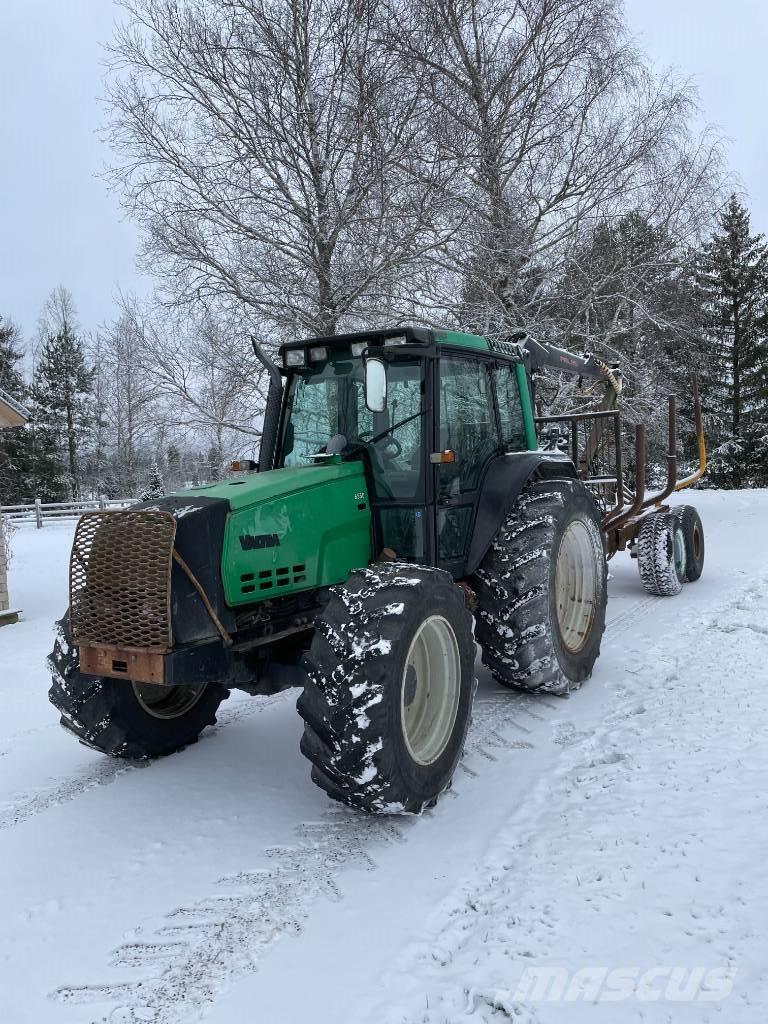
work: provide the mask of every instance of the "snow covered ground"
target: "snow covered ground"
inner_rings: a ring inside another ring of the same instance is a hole
[[[482,670],[468,750],[451,793],[421,818],[370,819],[333,806],[309,781],[308,766],[297,749],[301,728],[291,693],[263,699],[234,695],[221,709],[218,725],[191,749],[143,768],[109,760],[80,746],[60,729],[46,698],[45,656],[52,642],[52,621],[64,608],[70,529],[60,524],[16,533],[11,600],[25,611],[23,623],[0,630],[0,1020],[9,1024],[83,1022],[178,1024],[203,1018],[221,1024],[401,1024],[686,1021],[763,1024],[768,1013],[768,880],[763,866],[768,834],[768,492],[695,494],[708,535],[705,576],[674,599],[649,599],[641,589],[635,563],[619,555],[611,565],[609,625],[595,676],[570,699],[525,697],[499,690]]]

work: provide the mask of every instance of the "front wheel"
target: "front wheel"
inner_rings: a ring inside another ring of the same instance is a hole
[[[71,643],[68,612],[57,626],[56,640],[48,662],[53,676],[48,698],[60,714],[61,725],[76,736],[84,744],[111,756],[129,759],[144,759],[171,754],[195,742],[204,728],[215,723],[217,708],[230,692],[218,684],[202,684],[196,687],[133,683],[129,680],[96,677],[80,673],[79,649]]]
[[[421,812],[448,787],[462,751],[472,709],[474,644],[463,592],[445,572],[406,564],[388,563],[353,573],[344,586],[333,587],[327,608],[318,622],[306,664],[307,682],[296,707],[306,723],[300,749],[312,763],[312,780],[333,798],[372,813]]]

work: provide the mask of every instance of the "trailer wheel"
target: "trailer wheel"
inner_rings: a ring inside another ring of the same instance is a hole
[[[685,579],[689,582],[694,582],[700,578],[703,572],[705,553],[704,531],[700,517],[695,507],[687,505],[675,507],[671,512],[678,520],[682,529],[685,547],[686,564],[685,569]]]
[[[674,596],[680,593],[686,577],[686,547],[683,529],[678,517],[673,513],[654,513],[642,521],[637,539],[637,549],[638,565],[643,586],[649,593],[658,596]]]
[[[79,650],[70,641],[68,612],[58,624],[54,648],[48,660],[53,677],[48,698],[60,713],[62,726],[75,735],[86,745],[114,757],[139,760],[171,754],[195,742],[204,728],[215,723],[218,706],[230,693],[219,684],[203,684],[199,687],[164,687],[116,679],[96,677],[80,673]]]
[[[607,591],[607,566],[598,510],[591,496],[579,481],[536,481],[527,486],[493,542],[475,576],[473,585],[477,591],[476,638],[482,649],[482,659],[498,682],[510,688],[565,694],[591,676],[604,632]]]
[[[463,592],[446,572],[393,562],[352,573],[346,585],[332,588],[330,600],[319,620],[305,666],[308,680],[296,706],[305,723],[300,749],[312,763],[312,780],[334,799],[373,813],[420,812],[447,789],[461,755],[471,712],[475,647]]]

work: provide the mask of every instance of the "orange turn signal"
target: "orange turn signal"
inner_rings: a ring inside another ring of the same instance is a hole
[[[456,453],[452,450],[445,450],[440,452],[435,452],[430,454],[430,462],[433,464],[439,464],[456,463]]]
[[[253,472],[258,468],[257,464],[254,460],[246,459],[231,461],[231,468],[233,472]]]

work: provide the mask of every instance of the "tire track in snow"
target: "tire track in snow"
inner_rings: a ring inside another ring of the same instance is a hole
[[[315,901],[321,896],[337,903],[342,897],[334,877],[339,870],[353,867],[372,872],[376,866],[367,849],[374,843],[403,842],[407,823],[382,817],[366,817],[342,808],[332,808],[317,822],[304,822],[297,830],[297,844],[265,850],[273,865],[220,878],[214,894],[174,909],[148,942],[140,936],[112,951],[113,967],[147,967],[155,970],[151,976],[93,985],[62,986],[50,995],[59,1002],[79,1005],[117,1003],[121,1022],[132,1024],[185,1024],[204,1009],[234,977],[252,973],[270,947],[283,935],[300,933]]]
[[[730,634],[741,629],[766,634],[768,630],[747,619],[763,616],[768,587],[767,575],[719,605],[709,604],[701,621],[703,639],[693,641],[696,654],[681,648],[670,616],[660,631],[658,650],[663,671],[648,665],[629,691],[617,687],[606,703],[605,714],[584,730],[567,721],[560,722],[555,743],[569,748],[557,769],[538,785],[533,801],[500,829],[480,869],[461,879],[417,936],[403,948],[391,971],[381,977],[375,1000],[356,1005],[358,1022],[403,1021],[439,1024],[462,1021],[510,1021],[537,1024],[539,1001],[517,1002],[502,980],[487,984],[490,975],[503,980],[516,965],[522,971],[527,963],[562,964],[575,972],[584,963],[604,963],[605,954],[584,953],[588,945],[568,940],[575,933],[559,924],[560,912],[546,883],[574,871],[565,837],[581,834],[594,859],[576,866],[577,893],[582,884],[589,889],[576,911],[576,928],[588,914],[608,917],[617,903],[632,905],[624,886],[636,885],[639,932],[656,903],[666,917],[675,916],[668,907],[670,874],[653,897],[644,879],[676,854],[682,875],[692,877],[685,860],[689,839],[694,850],[703,840],[695,815],[682,828],[682,839],[664,834],[661,842],[643,827],[626,838],[611,823],[610,811],[621,826],[628,805],[642,799],[642,788],[629,782],[612,807],[603,803],[594,829],[570,795],[592,791],[598,800],[637,771],[633,740],[650,728],[634,724],[638,714],[647,715],[669,749],[677,744],[687,709],[714,703],[702,716],[712,734],[722,735],[722,705],[739,699],[723,690],[720,671],[710,673],[709,690],[691,682],[701,676],[701,666],[717,665],[718,631]],[[734,924],[742,915],[721,893],[711,895],[703,885],[702,906],[683,901],[679,944],[690,961],[692,944],[698,940],[704,949],[720,942],[721,962],[735,966],[735,924],[728,929],[722,921],[729,911]],[[708,787],[711,781],[694,762],[669,791],[684,806],[690,803],[691,777]],[[669,700],[667,686],[678,681],[691,659],[699,672],[688,677],[695,700],[683,690],[676,702]],[[655,768],[644,767],[654,780],[644,791],[654,796],[666,782],[664,761],[660,758]],[[756,927],[748,923],[740,934],[744,952],[753,948]],[[744,669],[747,678],[759,678],[753,644]],[[704,731],[691,740],[692,751],[707,750]],[[554,835],[538,827],[539,814],[549,818]],[[611,848],[640,851],[610,856]],[[642,644],[629,653],[643,654]],[[539,835],[546,837],[536,849]]]
[[[113,951],[111,965],[114,969],[143,967],[146,972],[133,980],[62,986],[50,994],[57,1001],[78,1005],[117,1004],[113,1010],[125,1024],[183,1024],[196,1017],[237,977],[254,973],[274,942],[287,934],[298,934],[320,896],[336,903],[343,898],[335,877],[338,872],[354,867],[372,871],[377,867],[370,850],[377,843],[406,842],[411,829],[418,826],[418,817],[369,817],[332,804],[320,820],[296,826],[296,843],[264,851],[274,866],[242,872],[220,879],[212,893],[172,910],[153,933],[137,932],[130,942]],[[481,774],[480,762],[498,761],[500,751],[532,750],[535,727],[541,728],[562,705],[556,699],[499,689],[477,699],[461,767],[470,778]]]
[[[38,791],[15,798],[0,813],[0,832],[10,829],[52,808],[79,798],[95,788],[113,783],[126,774],[153,767],[158,760],[131,761],[103,756],[101,760],[85,768],[78,774]],[[291,696],[291,691],[285,691],[279,694],[263,697],[254,697],[249,701],[242,701],[230,708],[224,706],[218,713],[218,719],[215,725],[203,731],[198,742],[203,742],[231,724],[245,720],[266,710],[276,703],[283,702]]]
[[[650,595],[646,595],[645,597],[626,608],[609,621],[606,626],[606,634],[612,637],[620,635],[630,629],[638,619],[643,616],[659,601],[665,599]]]
[[[142,969],[146,972],[130,981],[60,986],[50,996],[58,1002],[81,1005],[112,1004],[123,1024],[184,1024],[200,1015],[235,979],[255,972],[275,941],[288,934],[299,934],[320,896],[336,903],[343,898],[335,877],[339,871],[355,867],[372,872],[377,867],[369,849],[376,843],[404,842],[419,820],[411,817],[370,817],[332,805],[319,821],[298,824],[295,844],[270,848],[264,852],[274,865],[221,878],[211,894],[171,910],[153,933],[137,932],[132,940],[112,951],[111,966],[116,969]],[[536,731],[568,705],[562,699],[499,688],[476,698],[460,770],[472,779],[482,774],[482,762],[497,762],[504,752],[533,750]],[[608,636],[620,635],[652,607],[657,599],[647,596],[620,613],[605,629]],[[233,721],[249,717],[255,711],[246,702],[233,709]],[[282,694],[266,699],[271,703],[286,698]],[[453,799],[461,799],[461,794],[452,790]],[[557,734],[555,744],[567,741]]]
[[[130,761],[111,759],[83,770],[80,774],[38,791],[16,797],[0,813],[0,832],[10,829],[51,808],[74,800],[97,787],[111,784],[127,773],[151,767],[155,761]],[[483,726],[484,741],[480,742],[478,729],[468,735],[467,752],[480,754],[486,760],[495,760],[493,749],[527,748],[531,745],[523,738],[514,739],[497,736],[499,722],[493,727],[493,717],[495,712],[504,718],[504,724],[524,733],[525,729],[515,721],[510,721],[509,702],[522,695],[504,691],[475,703],[474,715]],[[217,724],[203,732],[201,742],[228,725],[247,719],[288,698],[290,690],[280,694],[243,701],[230,708],[224,707],[219,711]],[[660,599],[647,595],[621,612],[607,624],[606,635],[617,636],[626,631]],[[532,708],[525,706],[515,708],[528,717],[540,718]],[[547,704],[543,697],[536,699],[536,706],[554,709],[555,705]],[[466,763],[466,756],[461,767],[466,774],[476,774]],[[26,731],[22,735],[43,731],[46,726]],[[0,757],[7,756],[11,751],[7,748],[0,751]],[[484,707],[489,700],[493,700],[493,709]]]

